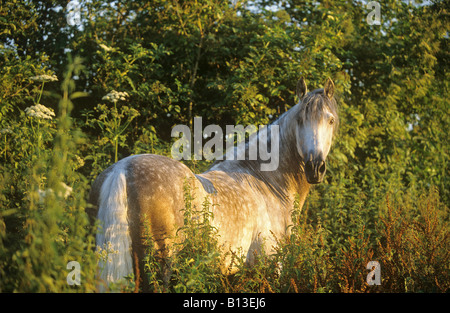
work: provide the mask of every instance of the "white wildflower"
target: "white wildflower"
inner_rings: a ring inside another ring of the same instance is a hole
[[[64,182],[60,182],[60,184],[63,188],[63,192],[59,192],[58,195],[60,197],[64,197],[64,199],[67,199],[73,191],[73,189],[65,184]],[[39,203],[44,203],[44,199],[48,196],[53,193],[53,189],[49,188],[45,190],[38,189],[39,201]]]
[[[41,75],[30,77],[31,80],[39,82],[47,82],[58,81],[58,79],[56,75],[48,75],[45,74]]]
[[[70,196],[73,191],[73,188],[70,187],[63,182],[60,183],[64,190],[64,192],[63,196],[65,199]]]
[[[44,191],[40,189],[38,189],[39,203],[43,203],[45,198],[47,195],[47,191]]]
[[[107,52],[113,51],[114,49],[114,48],[106,46],[105,44],[99,44],[100,47]]]
[[[25,112],[28,116],[33,117],[52,120],[51,119],[55,116],[55,114],[52,109],[50,109],[40,104],[38,104],[33,106],[25,108]]]
[[[4,128],[0,130],[0,134],[9,134],[13,133],[12,129],[9,127],[5,127],[7,128]]]
[[[118,92],[114,90],[113,90],[103,97],[102,100],[104,100],[109,101],[114,103],[118,101],[119,100],[126,100],[126,97],[129,97],[129,94],[126,92]]]

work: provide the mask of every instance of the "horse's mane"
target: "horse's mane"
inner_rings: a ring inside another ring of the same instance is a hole
[[[315,89],[304,96],[299,103],[287,111],[283,113],[275,120],[266,126],[270,133],[270,128],[274,125],[280,125],[280,127],[284,126],[282,132],[280,128],[280,132],[281,140],[280,145],[289,141],[288,137],[291,133],[287,128],[292,127],[293,123],[285,123],[286,116],[289,114],[294,114],[293,121],[296,115],[298,120],[303,123],[308,118],[319,118],[321,113],[325,107],[329,109],[331,113],[335,116],[335,133],[339,126],[339,119],[337,103],[333,96],[332,100],[325,95],[323,89]],[[242,166],[253,168],[254,162],[258,160],[248,160],[247,157],[250,143],[249,138],[246,138],[245,146],[246,160],[239,160]],[[224,154],[221,160],[216,160],[209,166],[208,170],[222,162],[226,161],[226,154]],[[258,141],[260,137],[259,135],[260,131],[256,133],[258,140],[254,141],[253,144]],[[267,135],[267,140],[270,141],[270,135]],[[287,124],[289,125],[282,125]]]

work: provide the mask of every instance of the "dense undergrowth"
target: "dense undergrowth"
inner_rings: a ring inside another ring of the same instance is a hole
[[[449,150],[448,131],[450,124],[449,90],[448,7],[445,1],[380,1],[383,25],[371,25],[366,18],[370,12],[364,1],[281,1],[193,1],[141,0],[106,2],[100,0],[78,1],[80,18],[71,21],[67,1],[27,1],[5,0],[0,2],[0,292],[92,292],[96,290],[97,261],[114,252],[106,248],[95,254],[95,224],[86,216],[89,187],[98,174],[116,161],[132,154],[151,153],[170,156],[173,125],[191,125],[195,116],[202,116],[204,125],[260,125],[270,123],[296,103],[295,88],[297,80],[304,75],[310,90],[321,87],[329,76],[334,80],[339,107],[340,127],[327,160],[327,172],[324,182],[312,189],[302,209],[294,202],[289,237],[275,238],[278,245],[256,257],[255,266],[248,266],[239,251],[229,252],[218,246],[218,231],[214,229],[211,203],[205,198],[202,209],[191,206],[195,191],[186,190],[185,226],[180,229],[170,269],[161,265],[149,234],[145,270],[135,276],[148,275],[152,292],[449,292]],[[367,285],[368,261],[380,262],[381,285]],[[112,288],[129,292],[144,289],[133,277],[127,277],[128,284]],[[232,258],[238,272],[226,276],[220,270],[226,258]],[[205,161],[184,161],[196,174],[210,165]]]
[[[256,256],[254,265],[248,266],[241,251],[228,251],[218,245],[218,233],[211,223],[214,218],[210,200],[205,198],[201,208],[193,207],[192,202],[195,192],[185,186],[184,226],[178,230],[173,257],[163,262],[157,256],[150,232],[146,238],[147,250],[145,272],[135,274],[148,276],[151,291],[157,292],[448,292],[450,286],[449,209],[441,200],[437,188],[419,189],[399,189],[395,192],[390,191],[370,199],[359,189],[359,197],[355,197],[350,190],[340,195],[342,202],[336,203],[336,187],[332,179],[330,184],[323,184],[312,190],[303,208],[299,208],[297,201],[292,204],[292,223],[289,227],[289,236],[277,239],[272,254],[265,251]],[[95,227],[89,221],[85,212],[89,181],[77,171],[81,163],[76,147],[83,143],[83,135],[74,125],[71,117],[72,99],[82,94],[73,91],[74,85],[72,75],[83,68],[79,59],[75,59],[66,74],[59,102],[59,115],[54,119],[35,120],[33,116],[22,114],[23,119],[5,139],[7,143],[16,143],[4,146],[2,158],[7,161],[22,156],[21,162],[3,164],[0,183],[3,208],[0,217],[0,291],[41,292],[45,291],[62,292],[91,292],[96,290],[97,261],[112,251],[94,252]],[[368,261],[378,261],[381,267],[381,285],[367,285]],[[77,261],[81,266],[80,284],[67,284],[71,269],[65,266],[72,261]],[[136,282],[136,277],[127,277],[128,284],[112,286],[111,290],[133,292],[143,289]],[[227,257],[231,257],[237,272],[229,275],[221,270]],[[202,171],[208,163],[194,162],[189,164],[195,171]]]
[[[153,292],[301,292],[305,293],[356,292],[448,292],[450,287],[449,216],[448,208],[440,202],[436,189],[432,188],[412,202],[410,197],[391,202],[389,195],[380,200],[377,220],[372,230],[368,228],[359,211],[355,211],[351,217],[357,223],[351,226],[354,230],[353,235],[342,238],[342,244],[333,244],[336,234],[328,222],[311,223],[313,213],[299,208],[297,202],[293,203],[292,218],[293,224],[289,226],[290,235],[282,238],[275,238],[277,243],[270,255],[266,250],[256,256],[254,264],[250,265],[245,262],[245,256],[239,251],[230,251],[218,245],[218,232],[211,224],[213,217],[208,199],[203,204],[203,208],[195,208],[191,206],[192,193],[185,194],[188,200],[184,213],[186,225],[177,232],[178,243],[174,248],[179,252],[170,259],[172,271],[168,280],[163,277],[168,273],[162,270],[161,262],[150,243],[146,260],[147,275]],[[371,268],[366,268],[369,261],[377,261],[380,265],[380,285],[368,285],[367,277]],[[239,270],[233,274],[222,270],[227,255],[232,257],[232,266]],[[152,243],[151,234],[147,242]]]

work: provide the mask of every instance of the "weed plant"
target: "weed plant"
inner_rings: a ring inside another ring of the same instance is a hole
[[[77,146],[82,140],[79,130],[74,127],[70,116],[73,106],[72,100],[84,96],[84,93],[74,91],[73,75],[79,75],[83,68],[80,58],[75,58],[68,66],[61,84],[61,96],[57,94],[50,94],[51,98],[57,99],[58,108],[56,117],[52,109],[38,103],[19,113],[22,119],[12,125],[4,151],[0,174],[1,198],[2,204],[0,214],[0,292],[63,292],[94,291],[95,287],[96,258],[93,251],[94,243],[93,229],[85,213],[88,182],[83,175],[76,172],[79,162],[77,155]],[[82,265],[79,284],[68,284],[67,279],[68,274],[67,263],[75,261]],[[49,101],[49,97],[43,97],[43,80],[36,98],[40,101]],[[54,76],[40,75],[35,80],[51,77],[55,80]]]
[[[195,208],[192,203],[194,197],[188,184],[185,184],[185,193],[184,226],[179,229],[176,235],[174,247],[176,252],[170,260],[171,272],[168,286],[163,288],[161,268],[160,263],[154,261],[154,250],[149,245],[145,268],[154,292],[296,292],[318,293],[343,292],[347,293],[380,292],[448,292],[450,287],[449,280],[449,212],[447,207],[440,202],[436,189],[432,188],[414,203],[408,201],[396,204],[395,210],[388,195],[380,208],[379,219],[373,229],[369,231],[362,218],[363,212],[355,209],[352,219],[359,221],[356,227],[355,235],[342,239],[338,248],[332,239],[334,235],[332,229],[327,229],[321,221],[313,224],[308,217],[308,206],[302,212],[297,199],[293,202],[292,223],[289,227],[289,234],[282,238],[276,238],[276,245],[270,255],[264,249],[255,258],[254,264],[248,265],[242,251],[227,251],[218,244],[218,233],[211,223],[213,219],[210,200],[206,198],[201,208]],[[381,266],[381,285],[368,285],[367,278],[369,271],[366,267],[370,261],[378,261]],[[239,269],[234,274],[221,270],[224,266],[224,257],[225,253],[232,254],[233,266]]]

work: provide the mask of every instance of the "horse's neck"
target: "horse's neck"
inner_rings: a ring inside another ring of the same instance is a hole
[[[278,119],[274,124],[279,126],[279,161],[278,168],[273,171],[261,172],[261,175],[265,176],[269,182],[280,186],[287,196],[291,197],[296,194],[299,194],[301,199],[304,199],[309,191],[310,186],[307,182],[304,172],[304,163],[297,149],[296,139],[295,118],[299,113],[300,105],[296,105]],[[267,146],[271,146],[269,142]]]
[[[296,166],[289,166],[289,164],[284,162],[280,162],[278,170],[274,171],[259,171],[260,164],[256,161],[241,160],[224,160],[209,170],[214,171],[221,171],[229,174],[230,177],[234,177],[238,181],[242,181],[244,177],[246,181],[251,181],[252,186],[259,185],[264,185],[268,188],[255,188],[252,190],[256,193],[260,192],[264,193],[268,190],[286,206],[291,206],[295,198],[295,195],[298,194],[300,198],[300,207],[301,207],[309,191],[310,187],[306,180],[300,161],[298,161]],[[266,197],[265,193],[260,196]]]
[[[273,193],[281,199],[291,202],[294,195],[299,194],[302,205],[311,185],[307,183],[304,171],[303,162],[296,148],[295,135],[295,129],[290,124],[292,116],[285,114],[274,124],[279,125],[279,161],[276,169],[268,171],[261,171],[261,165],[268,162],[259,159],[255,160],[225,160],[219,162],[210,169],[213,170],[218,170],[229,173],[232,175],[249,175],[254,177],[260,183],[266,184]],[[250,150],[252,145],[258,144],[258,140],[253,140],[245,149]],[[273,148],[270,142],[270,136],[267,136],[267,147]],[[295,114],[296,110],[287,113]]]

